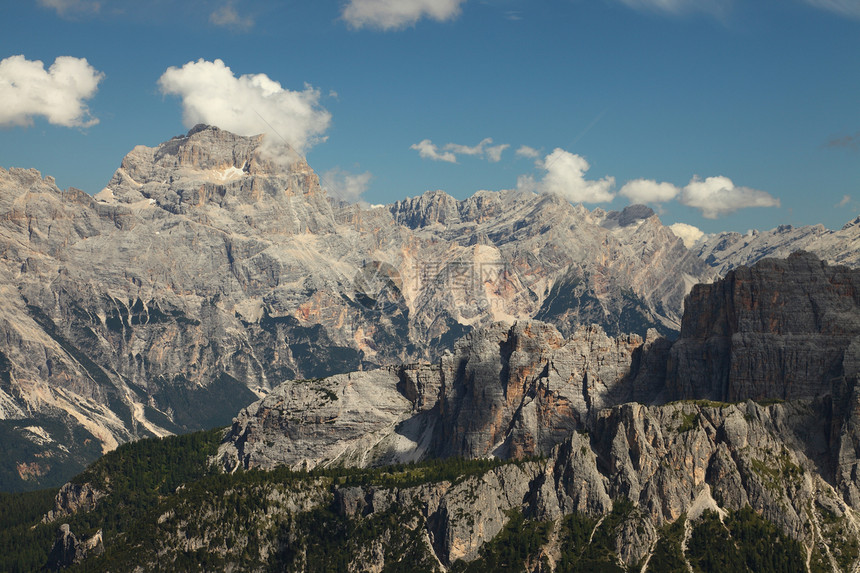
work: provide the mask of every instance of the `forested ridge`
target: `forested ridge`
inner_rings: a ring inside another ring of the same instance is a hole
[[[90,556],[67,571],[129,571],[140,565],[162,571],[218,571],[228,567],[257,571],[342,571],[368,557],[369,547],[382,556],[385,571],[442,571],[442,564],[422,536],[428,518],[418,503],[394,505],[366,515],[345,513],[338,504],[338,492],[359,488],[405,491],[425,484],[461,483],[507,465],[527,462],[451,459],[366,469],[336,467],[311,471],[253,470],[225,474],[207,462],[217,450],[223,429],[158,439],[148,439],[124,445],[100,459],[72,481],[106,493],[94,509],[43,524],[42,517],[53,507],[56,490],[0,495],[0,571],[13,573],[45,570],[60,524],[67,523],[79,540],[102,532],[104,554]],[[555,521],[541,520],[530,514],[529,505],[509,511],[503,528],[470,562],[456,561],[444,567],[458,573],[485,571],[640,571],[644,562],[625,567],[618,556],[617,532],[644,517],[630,500],[620,497],[604,517],[573,513]],[[685,571],[687,561],[696,572],[721,571],[789,572],[806,570],[804,549],[747,507],[722,518],[710,511],[691,523],[686,553],[681,551],[686,516],[662,528],[647,565],[650,573]],[[811,571],[829,570],[825,559],[812,559]]]

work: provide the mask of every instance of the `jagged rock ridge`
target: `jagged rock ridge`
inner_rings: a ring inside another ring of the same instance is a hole
[[[750,265],[765,257],[784,258],[799,250],[808,251],[831,263],[855,267],[860,266],[860,217],[857,217],[838,230],[831,230],[819,224],[799,227],[788,225],[782,225],[768,231],[751,230],[746,233],[725,232],[703,237],[691,248],[697,255],[722,275],[735,268],[744,265]]]

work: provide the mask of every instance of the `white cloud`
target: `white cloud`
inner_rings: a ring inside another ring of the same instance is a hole
[[[59,16],[64,17],[79,14],[100,12],[102,3],[98,1],[82,0],[38,0],[38,4],[45,8],[55,10]]]
[[[860,2],[857,0],[804,0],[809,4],[815,7],[853,18],[860,18]]]
[[[184,124],[189,127],[202,123],[213,125],[240,135],[266,134],[267,149],[278,155],[285,154],[287,145],[300,154],[325,139],[324,134],[331,122],[331,114],[320,106],[320,91],[306,84],[304,91],[292,91],[284,88],[277,82],[262,74],[235,76],[220,58],[212,62],[201,59],[196,62],[189,62],[180,68],[170,66],[157,81],[162,93],[179,96],[182,100]]]
[[[502,153],[511,146],[508,144],[501,144],[499,145],[486,147],[485,152],[487,160],[492,163],[496,163],[500,161]]]
[[[209,18],[211,24],[230,29],[234,31],[249,31],[254,25],[254,20],[251,16],[241,17],[235,7],[235,2],[229,0],[227,3],[212,12]]]
[[[423,159],[429,159],[437,161],[443,161],[453,163],[458,163],[455,154],[451,152],[439,152],[439,148],[428,139],[425,139],[418,143],[411,145],[410,148],[419,151],[419,156]]]
[[[517,156],[522,157],[528,158],[535,159],[539,157],[540,153],[537,149],[525,145],[521,145],[515,152]]]
[[[643,179],[637,179],[628,182],[620,189],[619,194],[630,199],[632,203],[660,203],[669,201],[673,199],[680,193],[680,189],[671,183],[665,182],[659,183],[653,180]]]
[[[500,162],[503,151],[511,146],[508,144],[492,145],[494,139],[490,138],[486,138],[474,146],[469,146],[452,143],[445,144],[441,149],[430,140],[426,139],[417,144],[413,144],[410,148],[419,151],[420,158],[457,163],[457,155],[474,156],[484,158],[493,163]]]
[[[358,201],[363,193],[368,189],[372,176],[370,172],[355,174],[346,171],[336,167],[322,174],[321,179],[323,186],[329,195],[351,203]]]
[[[722,176],[704,178],[703,180],[695,176],[686,187],[682,189],[680,203],[699,209],[705,218],[714,219],[722,215],[734,212],[741,208],[756,207],[780,207],[780,200],[766,192],[745,187],[735,186],[731,179]]]
[[[451,143],[446,144],[444,148],[445,150],[450,151],[456,154],[474,156],[479,155],[483,155],[485,146],[492,143],[492,138],[486,138],[473,147]]]
[[[599,203],[611,201],[614,196],[611,190],[615,182],[614,177],[608,176],[596,181],[585,180],[585,174],[590,167],[587,161],[582,157],[557,147],[551,154],[547,155],[543,161],[537,161],[536,165],[546,171],[541,181],[535,181],[533,177],[528,176],[520,177],[517,185],[519,189],[557,194],[575,203]]]
[[[351,26],[355,28],[367,27],[388,30],[400,29],[413,25],[420,19],[425,17],[439,21],[451,20],[460,14],[461,6],[466,0],[349,0],[342,12],[342,18]]]
[[[98,123],[98,119],[91,116],[85,101],[94,96],[104,75],[89,64],[86,59],[67,56],[57,57],[49,69],[45,71],[44,62],[27,60],[23,55],[16,55],[0,60],[0,127],[17,125],[22,126],[31,125],[35,116],[44,116],[49,123],[68,127],[88,127]]]
[[[851,197],[848,194],[842,196],[842,199],[833,207],[840,208],[847,206],[851,201]]]
[[[485,138],[475,146],[467,146],[453,143],[449,143],[444,146],[444,150],[454,153],[456,155],[465,155],[482,157],[493,163],[500,161],[502,153],[511,146],[509,144],[491,145],[493,142],[493,138]]]
[[[704,236],[704,233],[697,227],[684,223],[676,223],[668,227],[677,237],[681,239],[687,248],[692,248],[699,239]]]

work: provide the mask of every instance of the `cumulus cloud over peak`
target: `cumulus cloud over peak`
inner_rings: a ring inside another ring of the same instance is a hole
[[[663,182],[659,183],[653,180],[643,179],[638,179],[627,182],[618,193],[630,199],[632,203],[660,203],[669,201],[673,199],[680,193],[680,189],[671,183]]]
[[[521,145],[515,152],[517,156],[522,157],[534,159],[538,158],[540,156],[540,152],[536,149],[526,145]]]
[[[188,128],[200,123],[211,124],[240,135],[266,134],[266,143],[270,152],[280,153],[275,147],[282,144],[300,154],[325,139],[324,134],[331,122],[331,114],[320,105],[320,91],[306,84],[304,91],[290,91],[264,74],[248,74],[237,77],[219,58],[211,62],[201,59],[178,67],[169,67],[157,82],[162,94],[179,96],[182,102],[184,123]]]
[[[466,0],[349,0],[342,10],[342,18],[351,26],[355,28],[367,27],[388,30],[400,29],[413,25],[420,19],[425,17],[439,21],[444,21],[454,18],[460,14],[461,6]]]
[[[57,57],[52,65],[46,70],[42,61],[28,61],[22,54],[3,59],[0,63],[0,126],[31,126],[34,116],[44,116],[50,124],[71,127],[88,127],[98,123],[98,119],[91,116],[85,101],[94,96],[104,75],[89,64],[86,59],[67,56]]]
[[[780,207],[780,201],[767,192],[749,188],[736,186],[729,177],[717,176],[701,179],[695,176],[681,192],[680,203],[699,209],[705,218],[714,219],[721,215],[734,212],[742,208],[755,207]]]
[[[704,234],[698,227],[684,223],[676,223],[668,226],[675,236],[681,239],[684,244],[688,249],[693,247],[699,239],[703,238]]]
[[[611,190],[615,183],[614,177],[608,176],[598,180],[585,180],[585,174],[591,167],[584,158],[557,147],[551,154],[547,155],[543,161],[538,160],[535,164],[546,172],[540,182],[529,176],[519,177],[517,187],[522,190],[556,194],[565,198],[574,203],[599,203],[611,201],[614,196]]]

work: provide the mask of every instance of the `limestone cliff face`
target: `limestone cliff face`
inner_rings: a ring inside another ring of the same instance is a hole
[[[680,339],[671,344],[651,330],[645,340],[635,334],[610,338],[597,326],[579,328],[567,339],[552,325],[536,321],[520,321],[511,326],[500,324],[474,331],[457,341],[452,352],[444,354],[436,365],[409,365],[334,377],[311,384],[291,381],[236,417],[230,439],[243,453],[234,450],[228,458],[247,467],[274,467],[277,456],[343,438],[340,448],[347,448],[353,435],[364,440],[349,456],[333,455],[310,456],[290,455],[287,465],[344,462],[359,466],[434,456],[521,458],[547,454],[574,431],[594,431],[603,410],[629,401],[655,405],[674,400],[711,400],[721,402],[784,400],[829,396],[840,406],[829,415],[835,425],[846,424],[843,439],[830,441],[832,466],[838,446],[853,452],[852,403],[860,362],[860,271],[826,265],[811,254],[798,253],[785,260],[763,260],[753,267],[740,267],[712,285],[697,285],[688,297]],[[345,389],[354,387],[372,399],[354,402]],[[256,436],[254,449],[239,448],[245,435]],[[391,407],[389,416],[375,420],[375,407]],[[291,420],[284,435],[271,420]],[[368,412],[359,430],[352,412]],[[272,419],[270,411],[276,405],[280,412]]]
[[[857,349],[860,342],[860,270],[829,266],[811,254],[797,253],[784,260],[764,259],[753,267],[742,267],[730,272],[725,279],[710,285],[697,285],[689,295],[679,340],[673,345],[669,362],[668,384],[676,398],[705,398],[729,401],[752,399],[789,399],[833,393],[837,381],[856,378]]]

